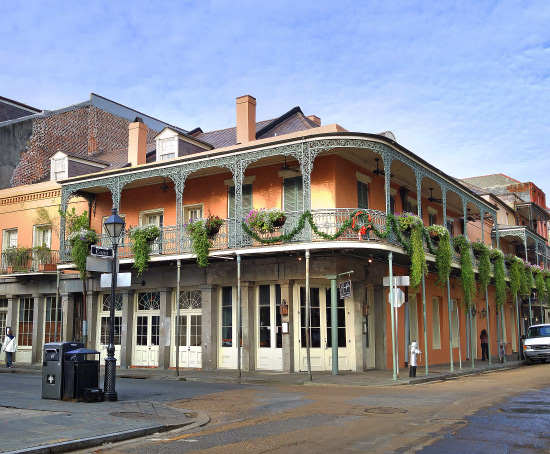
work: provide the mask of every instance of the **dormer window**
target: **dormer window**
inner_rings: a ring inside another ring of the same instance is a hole
[[[57,181],[68,177],[68,173],[67,156],[61,153],[57,153],[55,157],[51,161],[51,181]]]
[[[159,152],[159,157],[160,161],[170,159],[176,157],[177,145],[177,138],[170,138],[168,139],[163,139],[159,140],[160,149]]]

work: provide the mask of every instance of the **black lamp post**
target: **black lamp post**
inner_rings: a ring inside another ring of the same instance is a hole
[[[109,343],[107,349],[107,356],[105,360],[104,395],[107,401],[117,401],[117,393],[115,389],[116,373],[116,359],[114,355],[115,351],[114,340],[115,304],[115,292],[117,280],[117,250],[119,238],[125,226],[125,222],[117,215],[117,208],[113,207],[112,214],[104,223],[105,228],[112,242],[113,253],[112,266],[111,298],[109,307],[110,311],[109,324]]]

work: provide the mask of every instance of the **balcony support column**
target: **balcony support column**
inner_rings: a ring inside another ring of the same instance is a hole
[[[391,166],[393,159],[391,155],[384,153],[381,154],[384,166],[385,188],[386,215],[391,212],[391,195],[390,176]],[[386,223],[386,228],[388,228],[387,225]]]
[[[421,187],[423,176],[422,172],[419,169],[415,169],[414,171],[416,179],[417,204],[417,214],[422,220],[422,214],[421,195]]]
[[[441,186],[442,194],[442,200],[443,220],[443,225],[446,229],[447,227],[447,187],[445,186]]]
[[[481,224],[481,240],[483,244],[484,242],[484,226],[485,210],[482,208],[480,208]]]
[[[235,161],[228,166],[232,172],[235,189],[235,228],[230,230],[230,246],[235,247],[240,247],[243,243],[243,232],[241,224],[243,216],[242,215],[242,186],[244,178],[244,163],[237,157]]]

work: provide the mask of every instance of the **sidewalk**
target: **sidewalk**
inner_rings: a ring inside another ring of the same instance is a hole
[[[392,371],[370,370],[364,373],[344,372],[334,375],[329,372],[313,372],[310,382],[307,373],[284,374],[277,372],[253,371],[243,371],[239,379],[237,370],[204,371],[200,370],[181,370],[178,377],[175,370],[141,369],[117,369],[117,377],[139,380],[140,384],[133,380],[117,380],[117,387],[130,389],[141,388],[141,394],[121,393],[126,396],[132,395],[133,400],[127,401],[96,403],[68,402],[59,400],[46,400],[41,398],[41,380],[36,376],[41,374],[41,365],[15,365],[15,369],[4,369],[0,363],[0,379],[4,388],[0,397],[0,432],[2,436],[0,453],[52,454],[78,450],[180,428],[188,430],[205,424],[210,420],[206,414],[177,410],[163,403],[149,401],[154,398],[151,389],[167,388],[167,395],[173,399],[164,398],[165,403],[178,399],[172,390],[181,388],[177,381],[199,382],[196,386],[203,384],[212,392],[211,388],[232,386],[240,384],[369,386],[390,386],[425,383],[519,367],[525,363],[509,356],[506,363],[482,361],[476,361],[474,369],[466,360],[462,364],[462,370],[457,362],[452,373],[448,364],[430,367],[427,377],[424,367],[417,367],[417,378],[409,379],[407,369],[400,369],[399,380],[393,380]],[[163,383],[153,384],[148,380],[157,380]]]
[[[237,370],[220,369],[212,371],[180,369],[178,376],[175,369],[137,368],[117,369],[117,377],[138,379],[194,381],[221,383],[258,384],[288,384],[323,385],[360,386],[377,386],[410,385],[421,383],[454,379],[463,376],[486,373],[494,371],[519,367],[524,365],[524,360],[517,360],[517,354],[507,356],[506,363],[500,363],[497,356],[493,358],[491,364],[487,361],[475,360],[474,369],[470,360],[463,360],[461,369],[458,361],[454,363],[454,371],[450,372],[450,363],[430,366],[426,375],[425,366],[417,366],[417,378],[409,378],[409,371],[405,368],[399,370],[399,379],[393,380],[392,370],[369,370],[365,372],[358,372],[340,371],[338,375],[333,375],[330,371],[318,372],[312,371],[312,381],[308,380],[308,372],[288,373],[268,371],[242,371],[239,378]],[[41,373],[41,365],[16,365],[13,369],[7,370],[0,367],[0,373],[16,373],[20,372],[37,374]]]

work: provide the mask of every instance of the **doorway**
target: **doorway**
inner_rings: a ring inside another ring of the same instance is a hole
[[[183,368],[202,368],[202,295],[200,290],[190,290],[180,292],[179,304],[180,306],[179,331],[179,366]],[[175,347],[172,351],[172,365],[175,366]],[[177,326],[176,314],[176,309],[173,310],[174,326]],[[176,339],[175,338],[176,330],[174,330],[172,345],[176,346]]]
[[[158,367],[159,350],[160,316],[160,292],[147,292],[138,294],[137,307],[135,315],[136,339],[135,337],[133,360],[134,365],[144,367]]]

